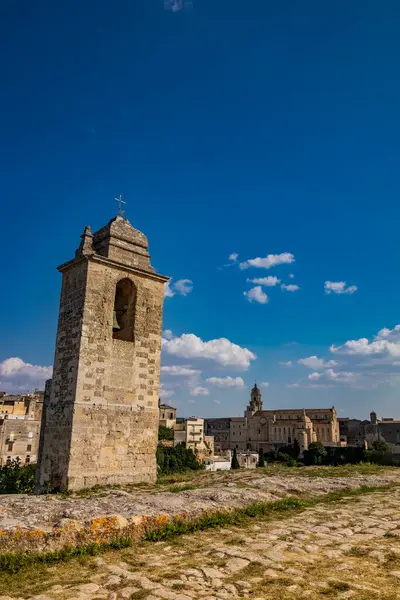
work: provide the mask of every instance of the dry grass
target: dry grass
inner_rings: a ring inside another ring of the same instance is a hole
[[[280,463],[273,463],[263,468],[252,470],[240,469],[236,471],[225,471],[213,472],[201,470],[197,471],[190,471],[160,477],[155,485],[144,483],[105,487],[101,486],[69,494],[74,497],[104,496],[107,489],[122,489],[131,493],[140,492],[158,493],[172,487],[174,492],[181,488],[190,489],[214,486],[224,486],[228,483],[235,483],[239,487],[253,487],[253,480],[261,477],[276,476],[324,478],[325,477],[353,477],[359,475],[380,475],[393,473],[398,475],[400,472],[398,467],[388,467],[367,463],[362,463],[358,465],[351,465],[320,467],[289,467]]]
[[[225,579],[227,583],[239,580],[246,581],[251,585],[251,597],[269,600],[300,600],[304,591],[312,591],[311,600],[338,599],[344,593],[352,591],[351,600],[395,600],[399,598],[399,580],[389,573],[400,569],[400,556],[394,549],[400,549],[400,538],[380,537],[354,547],[336,559],[317,559],[312,565],[299,562],[295,553],[290,554],[288,563],[283,563],[282,570],[277,569],[277,575],[275,579],[265,575],[266,566],[258,562],[253,562],[244,569]],[[186,535],[156,544],[143,543],[135,547],[105,553],[101,558],[107,563],[117,564],[123,561],[134,571],[138,571],[153,581],[168,583],[172,579],[176,579],[185,569],[207,567],[222,568],[229,557],[216,556],[212,549],[217,545],[231,550],[234,545],[246,551],[246,542],[257,537],[257,526],[264,532],[272,527],[284,527],[285,517],[281,515],[279,521],[273,522],[258,517],[252,520],[250,529],[247,525],[230,527],[223,530],[198,532],[194,535]],[[46,593],[53,585],[60,584],[76,585],[89,582],[91,578],[105,571],[105,567],[98,567],[93,559],[86,558],[48,567],[41,565],[26,569],[14,576],[3,574],[0,578],[0,594],[26,598],[36,594]],[[333,519],[339,504],[325,504],[323,516],[316,508],[307,509],[307,514],[299,517],[305,519],[309,516],[326,518],[330,513]],[[132,596],[132,600],[142,600],[151,592],[140,590]],[[383,553],[385,559],[382,563],[369,555],[375,549]],[[175,583],[170,588],[178,593],[185,593],[185,584]],[[385,506],[385,493],[370,494],[371,499],[381,497],[382,506]],[[284,573],[287,566],[298,571],[298,575]],[[346,499],[344,503],[348,508],[357,498]],[[356,586],[365,586],[361,590]],[[352,538],[342,540],[348,542]],[[214,595],[210,589],[210,596]]]

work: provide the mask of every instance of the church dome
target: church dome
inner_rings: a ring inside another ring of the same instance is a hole
[[[307,425],[312,423],[311,419],[306,415],[305,411],[304,410],[302,414],[298,416],[298,427],[306,427]]]
[[[261,394],[260,390],[257,385],[256,383],[255,383],[251,391],[251,395],[256,394],[260,395]]]

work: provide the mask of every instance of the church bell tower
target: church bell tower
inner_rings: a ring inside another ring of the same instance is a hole
[[[46,388],[38,462],[36,489],[72,490],[99,485],[156,481],[156,450],[158,435],[158,400],[164,283],[169,279],[156,273],[151,265],[147,238],[120,215],[94,234],[86,227],[74,259],[57,268],[63,275],[53,375],[51,382]]]
[[[256,383],[255,384],[251,391],[250,398],[250,402],[245,412],[245,416],[249,417],[258,412],[262,410],[263,405],[262,401],[261,392]]]

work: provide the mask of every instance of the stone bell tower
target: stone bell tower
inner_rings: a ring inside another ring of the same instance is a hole
[[[74,259],[57,268],[63,275],[53,376],[45,397],[36,485],[37,491],[48,489],[76,489],[98,485],[138,482],[153,482],[156,477],[156,450],[158,434],[158,400],[164,283],[169,279],[156,273],[150,263],[147,238],[124,218],[117,216],[93,235],[87,226]]]
[[[250,398],[250,402],[245,412],[244,416],[249,418],[257,412],[262,411],[263,406],[261,392],[256,383],[251,390]]]

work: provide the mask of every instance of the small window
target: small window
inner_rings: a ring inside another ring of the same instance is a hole
[[[174,419],[173,418],[173,413],[170,413],[170,420]]]
[[[27,446],[27,452],[31,452],[32,450],[32,446],[33,445],[29,444]]]
[[[30,463],[30,457],[28,454],[25,459],[25,463],[27,464]]]
[[[13,444],[12,442],[8,444],[7,452],[8,450],[8,452],[12,452],[13,448]]]
[[[9,465],[11,464],[11,458],[9,455],[6,460],[6,464]]]

